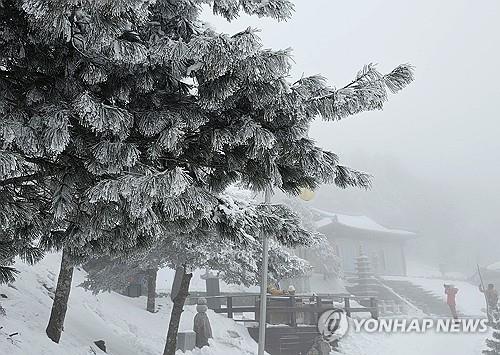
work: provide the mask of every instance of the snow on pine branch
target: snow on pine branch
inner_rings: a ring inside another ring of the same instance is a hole
[[[335,169],[336,174],[334,181],[337,186],[342,188],[353,187],[359,187],[367,189],[371,187],[371,177],[369,174],[355,170],[345,166],[337,165]]]
[[[280,204],[266,204],[258,202],[250,196],[250,191],[246,190],[240,190],[233,186],[221,195],[221,204],[218,210],[223,213],[222,217],[220,213],[218,218],[225,218],[224,226],[228,225],[234,227],[234,231],[238,230],[251,241],[258,239],[265,235],[273,237],[282,245],[290,247],[311,245],[314,241],[314,236],[302,226],[300,218],[291,210],[287,206]]]
[[[76,99],[74,103],[74,108],[80,119],[82,126],[89,127],[97,133],[111,133],[123,139],[127,137],[133,124],[133,115],[129,112],[127,110],[99,102],[87,92],[85,92]]]
[[[241,191],[233,187],[223,193],[216,193],[197,187],[189,186],[189,178],[182,172],[169,171],[171,172],[152,175],[137,176],[131,175],[116,179],[103,180],[85,193],[91,205],[87,206],[91,226],[93,230],[98,230],[105,235],[107,230],[118,232],[128,230],[131,222],[137,225],[139,230],[132,233],[138,237],[143,233],[149,234],[155,240],[167,238],[175,242],[180,235],[191,234],[190,238],[203,237],[203,235],[210,235],[222,241],[231,241],[240,245],[257,242],[264,234],[274,238],[282,245],[293,247],[313,244],[314,236],[303,228],[299,217],[286,206],[276,204],[265,205],[254,200],[248,191]],[[121,217],[116,213],[123,209],[128,218]]]
[[[38,29],[36,35],[37,39],[49,42],[56,41],[63,39],[70,42],[76,32],[84,32],[86,37],[86,43],[95,46],[105,46],[110,44],[110,38],[117,37],[130,26],[130,21],[139,24],[144,24],[149,15],[148,9],[151,5],[151,0],[115,1],[89,0],[82,3],[63,0],[21,0],[22,10],[27,14],[27,18],[32,26]],[[88,26],[91,21],[93,26]]]
[[[250,15],[256,15],[260,17],[270,17],[278,20],[279,21],[286,20],[290,18],[294,9],[294,4],[287,0],[214,0],[210,2],[212,6],[213,12],[216,15],[221,15],[229,21],[236,19],[238,17],[241,10]]]
[[[240,0],[241,5],[245,12],[251,15],[256,15],[260,17],[269,17],[282,21],[289,19],[291,17],[294,10],[294,6],[293,3],[287,0]]]
[[[266,232],[275,238],[270,238],[269,263],[270,280],[276,280],[301,276],[312,271],[309,263],[290,252],[283,246],[298,243],[306,244],[305,240],[299,240],[294,234],[299,233],[308,238],[308,243],[317,244],[317,236],[311,233],[302,231],[300,219],[286,207],[279,205],[263,205],[252,198],[250,191],[231,186],[225,193],[218,195],[212,213],[204,214],[200,221],[200,227],[192,230],[175,233],[168,231],[157,243],[146,249],[135,249],[127,255],[114,258],[101,258],[89,272],[89,277],[84,286],[95,291],[107,289],[112,285],[119,287],[126,285],[125,281],[131,273],[139,273],[151,268],[187,266],[189,270],[206,268],[219,271],[222,279],[227,282],[250,286],[258,283],[262,262],[262,238]],[[227,228],[222,234],[222,228]]]
[[[396,93],[402,90],[414,80],[414,68],[409,64],[404,64],[397,67],[390,73],[385,75],[383,78],[386,86],[390,89],[392,93]]]
[[[107,202],[119,202],[122,198],[130,204],[130,214],[137,217],[144,215],[153,204],[162,203],[171,199],[179,195],[189,187],[191,183],[191,179],[186,172],[179,168],[168,170],[161,172],[150,172],[144,175],[126,175],[117,179],[111,179],[103,180],[88,190],[86,194],[90,203]]]
[[[17,270],[12,267],[8,266],[4,266],[0,265],[0,284],[4,284],[12,282],[16,281],[15,280],[15,275],[19,273]]]
[[[262,257],[262,243],[257,239],[244,245],[230,240],[223,240],[213,235],[195,233],[197,234],[181,235],[173,240],[163,240],[147,250],[136,251],[125,257],[114,258],[106,257],[100,258],[89,263],[87,267],[88,275],[82,286],[95,292],[111,290],[120,290],[127,286],[129,277],[145,272],[149,269],[168,267],[175,268],[184,264],[189,270],[200,269],[208,269],[217,271],[220,278],[227,283],[248,286],[258,285],[261,273]],[[271,239],[269,251],[269,279],[276,281],[286,278],[300,277],[312,271],[310,264],[287,250],[275,241]]]
[[[410,64],[404,64],[399,66],[389,73],[384,75],[379,72],[373,64],[369,64],[362,69],[351,83],[339,89],[330,88],[326,86],[324,78],[316,76],[301,79],[292,86],[292,90],[301,96],[309,106],[309,112],[322,117],[328,120],[338,120],[364,111],[381,110],[388,97],[387,90],[393,93],[397,93],[413,81],[414,77],[413,73],[414,69]]]
[[[87,169],[92,173],[96,175],[115,174],[119,174],[124,171],[135,166],[139,159],[141,154],[138,148],[133,143],[117,142],[112,142],[108,140],[102,140],[93,146],[91,150],[94,157],[94,159],[87,164]]]
[[[6,151],[0,150],[0,181],[13,177],[18,175],[21,170],[22,165],[17,156],[13,153]]]

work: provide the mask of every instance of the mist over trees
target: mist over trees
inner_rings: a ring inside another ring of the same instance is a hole
[[[356,166],[361,166],[371,173],[373,180],[372,188],[367,191],[333,189],[327,186],[320,188],[313,203],[317,207],[348,214],[363,214],[372,217],[386,226],[404,229],[419,233],[419,238],[409,242],[407,250],[409,257],[437,267],[439,263],[444,263],[457,270],[469,275],[473,274],[477,263],[484,266],[499,259],[497,251],[494,247],[497,236],[497,223],[496,212],[500,206],[495,193],[489,186],[476,186],[472,192],[470,183],[461,180],[444,182],[440,180],[432,181],[425,177],[416,175],[402,162],[395,157],[378,155],[361,148],[345,157]]]
[[[46,333],[56,344],[61,338],[71,287],[74,266],[98,256],[124,256],[171,240],[189,251],[196,247],[186,236],[204,238],[207,232],[243,245],[249,231],[244,227],[256,218],[238,214],[233,220],[222,196],[225,190],[236,182],[256,193],[275,188],[294,196],[303,188],[314,189],[323,184],[334,184],[341,188],[370,186],[370,176],[341,164],[336,154],[322,149],[308,136],[309,124],[318,117],[332,122],[366,111],[381,110],[391,93],[397,93],[413,81],[413,68],[408,64],[399,65],[387,74],[381,74],[373,64],[364,65],[351,82],[334,88],[319,74],[290,79],[291,51],[264,49],[255,29],[249,28],[233,35],[219,34],[200,21],[200,5],[207,1],[123,1],[107,2],[91,0],[76,3],[59,0],[1,0],[0,5],[0,188],[1,282],[11,281],[16,273],[10,266],[17,255],[32,263],[40,259],[45,251],[60,250],[63,256],[51,314]],[[256,237],[273,236],[278,243],[290,247],[308,244],[307,233],[303,233],[287,208],[277,205],[258,205],[265,217],[262,224],[254,224]],[[214,13],[232,21],[240,12],[282,20],[291,17],[293,5],[285,0],[266,2],[243,0],[239,2],[208,2]],[[189,287],[190,275],[184,263],[183,291],[174,303],[179,316]],[[175,353],[176,324],[171,324],[164,354]],[[273,214],[284,220],[295,223],[278,223]]]

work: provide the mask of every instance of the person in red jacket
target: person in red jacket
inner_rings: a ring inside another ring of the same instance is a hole
[[[458,292],[458,288],[457,288],[453,285],[444,284],[445,293],[447,297],[447,303],[454,319],[458,319],[458,316],[456,308],[456,295]]]

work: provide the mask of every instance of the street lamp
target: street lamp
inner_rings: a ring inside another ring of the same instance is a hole
[[[258,355],[264,355],[265,347],[266,324],[267,302],[267,289],[268,267],[268,256],[269,242],[268,237],[269,237],[266,233],[263,237],[263,252],[262,275],[260,289],[260,313],[259,322]],[[270,204],[271,200],[271,188],[267,187],[265,193],[265,204]]]
[[[299,196],[302,200],[307,201],[311,201],[315,196],[315,191],[311,190],[307,188],[300,188],[300,191]]]
[[[260,305],[258,349],[258,355],[264,355],[265,349],[266,324],[267,302],[267,290],[268,268],[268,261],[269,237],[266,233],[263,237],[263,258],[260,291]],[[299,197],[305,201],[309,201],[313,199],[315,195],[315,192],[307,188],[301,188],[300,190]],[[269,186],[265,191],[265,204],[270,204],[271,200],[271,189]]]

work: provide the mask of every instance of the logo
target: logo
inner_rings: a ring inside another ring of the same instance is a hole
[[[318,330],[325,340],[330,343],[335,341],[343,337],[347,333],[348,329],[348,320],[346,315],[343,309],[331,309],[323,312],[320,316],[318,320]]]
[[[384,318],[379,320],[371,319],[353,319],[354,331],[357,333],[363,331],[369,333],[381,332],[388,333],[424,333],[430,330],[436,333],[474,333],[479,332],[483,333],[488,331],[488,319],[476,319],[470,318],[460,319],[424,318],[404,319],[400,318],[392,319]]]

